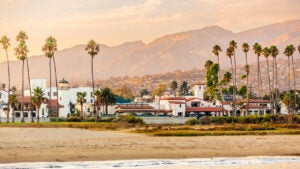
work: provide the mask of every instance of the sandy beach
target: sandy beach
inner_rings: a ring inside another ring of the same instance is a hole
[[[135,134],[117,131],[93,131],[82,129],[60,128],[0,128],[0,163],[31,162],[54,161],[83,161],[141,159],[172,159],[214,157],[233,157],[256,156],[300,156],[300,135],[244,136],[215,136],[193,137],[154,137],[141,134]]]

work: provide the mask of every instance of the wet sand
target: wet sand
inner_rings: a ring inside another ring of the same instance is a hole
[[[141,134],[135,134],[117,131],[93,131],[82,129],[60,128],[0,128],[0,163],[33,162],[56,161],[87,161],[137,159],[169,159],[217,157],[234,157],[257,156],[300,156],[300,135],[242,136],[215,136],[193,137],[154,137]]]

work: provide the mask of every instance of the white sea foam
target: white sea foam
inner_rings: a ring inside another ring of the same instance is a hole
[[[71,162],[42,162],[20,163],[0,164],[0,169],[47,169],[52,168],[71,169],[80,168],[85,169],[89,168],[94,169],[112,169],[117,168],[121,169],[130,168],[137,169],[154,168],[158,169],[163,167],[163,169],[168,168],[176,169],[183,168],[229,168],[233,167],[238,168],[250,167],[257,168],[258,165],[271,165],[277,168],[285,168],[283,167],[277,167],[281,165],[288,164],[288,169],[292,166],[300,166],[300,157],[294,156],[277,156],[273,157],[261,156],[256,156],[254,157],[240,157],[218,158],[204,158],[182,159],[156,159],[134,160],[129,160],[107,161],[93,161]]]

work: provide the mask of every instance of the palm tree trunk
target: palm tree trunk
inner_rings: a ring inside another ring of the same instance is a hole
[[[52,78],[51,80],[52,75],[51,77],[52,74],[51,71],[52,73],[51,68],[51,58],[49,58],[49,74],[50,72],[49,76],[49,80],[50,78],[49,83],[49,108],[48,115],[50,119],[52,115],[51,99],[51,94],[52,96],[51,91],[51,84]]]
[[[157,116],[160,112],[160,103],[161,95],[159,93],[159,100],[158,105],[158,109]]]
[[[223,110],[224,104],[223,106],[224,102],[223,93],[221,88],[219,88],[219,92],[221,93],[221,103],[222,111],[222,115],[224,115],[224,108]],[[221,69],[220,68],[219,55],[217,55],[217,62],[219,66],[218,79],[220,78],[220,71]],[[219,83],[219,80],[218,81]]]
[[[271,94],[272,96],[271,87],[271,83],[269,69],[269,65],[268,58],[266,58],[267,64],[267,69],[268,75],[267,73],[268,77],[268,87],[270,95],[270,102],[271,104],[272,102],[272,98]],[[273,109],[272,103],[271,105],[271,110],[273,110]]]
[[[38,124],[40,120],[39,111],[39,107],[36,107],[37,111],[37,122]]]
[[[24,100],[24,60],[22,60],[22,90],[21,88],[22,92],[22,95],[21,93],[22,97],[21,110],[22,117],[21,122],[24,122],[24,114],[23,110]]]
[[[232,70],[232,74],[234,74],[234,70],[232,62],[232,58],[230,57],[231,68]],[[233,112],[235,116],[235,109],[236,111],[235,106],[235,101],[233,96]],[[232,84],[234,88],[234,84],[235,84],[233,79]],[[234,95],[234,90],[236,89],[233,89],[233,93]]]
[[[276,104],[278,101],[278,92],[279,88],[278,83],[278,75],[277,62],[277,58],[275,58],[275,79],[276,93],[275,95],[276,99]],[[277,114],[277,110],[276,108],[276,112]]]
[[[7,109],[7,113],[8,111],[7,116],[7,123],[9,123],[9,119],[10,107],[9,97],[10,99],[9,95],[10,97],[10,70],[9,61],[7,49],[5,50],[6,52],[7,61],[8,75],[8,99],[7,106],[8,104]]]
[[[83,120],[83,103],[81,103],[81,111],[80,116]]]
[[[93,100],[93,114],[95,117],[95,122],[97,122],[97,116],[98,118],[95,106],[95,102],[94,87],[94,78],[93,63],[93,56],[91,56],[91,68],[92,82],[92,86],[93,94],[92,92]]]
[[[290,60],[288,56],[288,86],[289,100],[288,111],[288,115],[290,115],[291,103],[291,99],[290,84]]]
[[[249,81],[249,70],[248,71],[247,69],[246,76],[246,81],[247,95],[247,105],[246,110],[247,116],[249,113],[249,94],[248,89],[249,85],[248,87]],[[248,69],[249,69],[247,55],[247,52],[245,52],[246,63],[246,67],[248,67]]]
[[[32,96],[31,85],[30,78],[29,67],[28,58],[26,58],[27,69],[27,73],[28,79],[29,87],[30,99]],[[32,114],[33,114],[32,109],[32,104],[30,101],[30,108],[31,122],[32,124],[34,122]]]
[[[57,73],[56,66],[55,58],[53,55],[53,61],[55,76],[56,89],[57,93],[57,106],[56,104],[57,108],[57,122],[59,118],[59,102],[58,87]]]
[[[294,86],[294,109],[293,113],[295,116],[296,113],[297,103],[296,100],[297,102],[296,98],[297,100],[296,91],[296,78],[295,71],[295,67],[293,59],[293,54],[291,57],[293,72]]]
[[[274,84],[275,80],[275,59],[273,56],[273,59],[272,68],[273,66],[272,71],[272,91],[271,95],[272,99],[272,104],[271,102],[272,106],[272,114],[275,115],[275,102],[276,98],[274,98],[274,92],[273,94],[275,87],[274,88],[275,82]]]
[[[108,114],[108,104],[106,102],[105,106],[105,110],[107,116]]]
[[[259,93],[258,97],[260,100],[261,96],[261,92],[260,77],[260,68],[259,59],[259,55],[257,58],[257,67],[258,65],[257,69],[257,73],[258,87]],[[261,110],[260,106],[260,102],[259,105],[259,111],[258,115],[260,115]]]
[[[234,107],[235,110],[234,115],[237,116],[236,111],[236,91],[237,87],[236,76],[236,63],[235,50],[233,54],[234,60],[234,70],[235,68],[234,73],[234,105],[235,109]]]
[[[14,107],[12,107],[12,123],[14,123],[15,122],[15,118]]]

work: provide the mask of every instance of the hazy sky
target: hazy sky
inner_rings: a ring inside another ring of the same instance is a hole
[[[41,48],[47,36],[52,35],[58,40],[58,48],[62,49],[85,43],[91,38],[95,39],[98,43],[109,45],[116,45],[128,41],[142,40],[147,43],[162,35],[183,31],[200,28],[211,25],[218,25],[224,28],[237,32],[263,25],[295,19],[300,19],[300,0],[0,0],[0,35],[6,34],[12,41],[12,47],[16,46],[15,37],[20,30],[26,31],[29,37],[28,45],[31,55],[41,54]],[[1,49],[0,55],[1,59],[4,53]],[[9,52],[13,54],[11,47]]]

